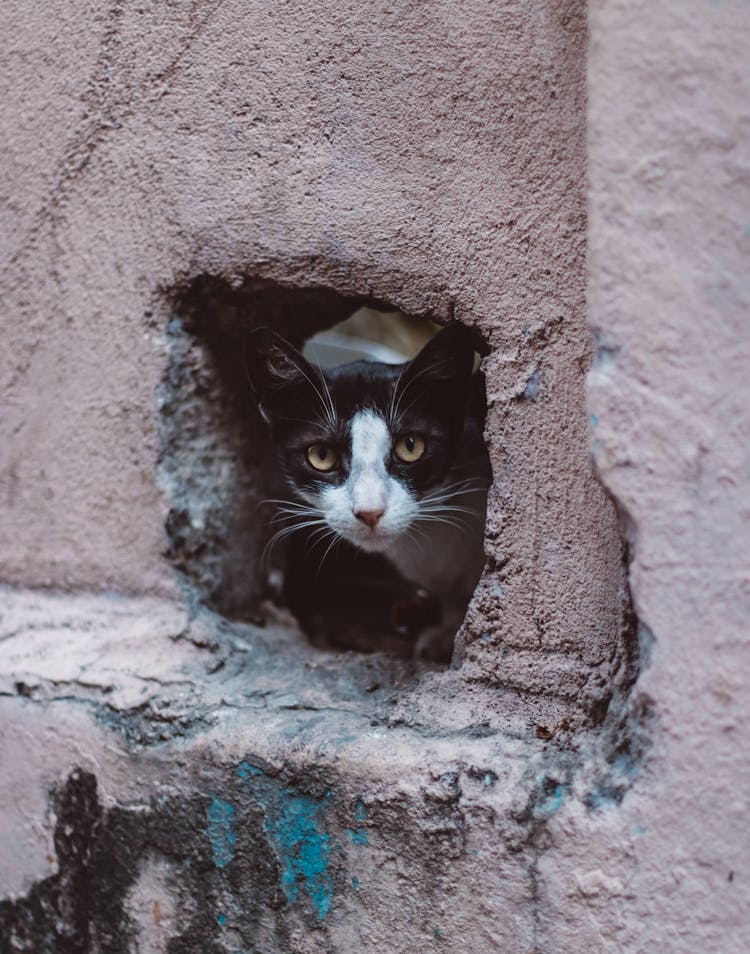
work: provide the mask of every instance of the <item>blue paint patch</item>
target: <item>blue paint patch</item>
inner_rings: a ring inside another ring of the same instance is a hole
[[[231,803],[214,796],[207,810],[208,825],[207,833],[211,842],[214,858],[214,862],[217,868],[225,867],[231,862],[234,856],[236,837],[234,830],[234,824],[235,810]]]
[[[223,927],[226,921],[226,916],[222,913],[220,913],[217,917],[217,922],[219,926]]]
[[[355,805],[354,816],[357,821],[366,821],[368,817],[368,814],[365,806],[362,800],[360,798]]]
[[[362,828],[356,829],[346,829],[352,843],[358,845],[368,845],[368,833],[366,829]]]
[[[638,824],[633,827],[633,833],[635,837],[642,837],[646,835],[647,830],[643,825]]]
[[[442,938],[442,930],[438,927],[437,926],[434,930],[433,934],[434,938],[438,940]]]
[[[639,774],[639,765],[631,753],[624,753],[614,760],[608,777],[599,785],[594,788],[584,797],[584,804],[591,810],[604,810],[618,807],[626,790]]]
[[[635,779],[639,773],[639,766],[630,753],[623,753],[616,758],[612,764],[613,770],[618,773],[629,776],[630,778]]]
[[[294,789],[285,787],[258,768],[243,761],[237,770],[245,791],[257,800],[265,812],[265,827],[278,852],[281,865],[281,886],[288,901],[293,904],[298,902],[301,890],[310,898],[317,919],[322,921],[330,909],[333,898],[333,883],[328,869],[331,849],[331,840],[325,829],[325,815],[333,793],[329,790],[322,799],[302,794]]]
[[[611,793],[600,787],[596,787],[584,796],[584,802],[587,808],[594,811],[615,808],[619,805],[618,799]]]
[[[600,345],[595,352],[594,361],[594,366],[598,369],[602,370],[607,369],[614,365],[620,349],[618,347],[610,345]]]
[[[599,419],[597,415],[592,413],[590,416],[591,425],[594,427],[598,427]]]
[[[266,827],[280,852],[283,866],[282,875],[282,888],[292,904],[298,900],[300,885],[308,893],[319,920],[323,919],[330,909],[333,887],[327,869],[330,850],[330,842],[328,834],[319,830],[318,823],[321,807],[315,799],[305,796],[293,795],[287,792],[281,798],[274,814],[267,816]]]
[[[351,881],[351,885],[353,889],[353,890],[358,891],[360,887],[360,883],[358,878],[356,877],[352,877]]]
[[[549,817],[556,813],[561,807],[567,794],[568,786],[564,784],[558,784],[549,797],[544,800],[538,807],[538,812],[545,817]]]

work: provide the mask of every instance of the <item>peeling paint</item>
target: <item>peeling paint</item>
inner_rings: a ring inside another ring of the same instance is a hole
[[[321,921],[327,916],[333,901],[333,883],[329,869],[331,839],[325,828],[325,817],[332,794],[329,789],[323,798],[316,798],[285,786],[249,762],[244,761],[238,766],[237,773],[242,780],[244,790],[258,801],[265,813],[265,827],[278,853],[282,867],[281,886],[288,901],[293,904],[298,902],[301,890],[310,898],[317,919]]]
[[[557,784],[551,795],[538,805],[537,812],[543,816],[548,817],[556,813],[562,806],[568,790],[568,786],[564,784]]]
[[[352,844],[368,846],[368,834],[366,829],[362,828],[355,829],[346,829]]]

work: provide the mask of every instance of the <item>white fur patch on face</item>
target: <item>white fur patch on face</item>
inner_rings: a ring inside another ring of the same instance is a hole
[[[320,494],[320,506],[329,525],[348,541],[368,551],[375,552],[387,550],[408,527],[418,513],[418,504],[409,489],[389,474],[386,465],[391,453],[391,436],[385,420],[374,411],[367,410],[356,413],[350,423],[351,449],[349,473],[345,482],[336,487],[327,488]],[[374,527],[357,518],[356,513],[382,513]]]

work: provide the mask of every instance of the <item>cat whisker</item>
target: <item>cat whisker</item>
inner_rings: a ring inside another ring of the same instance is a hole
[[[401,419],[406,415],[417,402],[418,398],[415,398],[407,407],[402,410],[399,410],[400,406],[400,401],[397,410],[397,416],[391,421],[391,425],[395,431],[398,429]]]
[[[439,367],[441,362],[436,361],[422,369],[408,381],[402,392],[400,389],[401,378],[408,365],[405,365],[402,369],[397,380],[392,397],[389,412],[389,416],[393,425],[397,426],[401,418],[406,411],[402,412],[400,410],[401,401],[408,391],[411,386],[423,375],[434,370]]]
[[[316,577],[320,572],[324,562],[330,551],[340,542],[342,538],[337,531],[332,531],[333,535],[333,539],[325,551],[321,559],[316,572]]]
[[[458,501],[465,495],[454,493],[431,497],[427,496],[423,497],[420,502],[420,509],[433,508],[447,506],[463,506],[462,502],[453,503],[453,501]],[[474,512],[478,508],[469,506],[466,508]]]
[[[466,523],[457,518],[449,516],[429,515],[420,516],[415,517],[415,523],[431,523],[435,524],[439,523],[449,525],[457,529],[466,530]]]
[[[484,482],[475,478],[467,478],[439,486],[433,493],[465,492],[478,491],[487,488]]]
[[[433,502],[442,499],[451,499],[455,497],[481,491],[486,489],[486,485],[481,481],[474,479],[464,479],[438,488],[434,491],[423,498],[423,502]]]
[[[402,370],[397,380],[389,411],[389,422],[393,427],[397,428],[401,419],[411,408],[416,402],[416,397],[406,409],[401,410],[401,402],[411,386],[423,375],[432,371],[439,367],[442,362],[437,361],[432,364],[425,367],[415,375],[410,380],[402,391],[399,390],[402,376],[406,366]],[[398,396],[394,408],[394,397]]]
[[[322,513],[320,511],[313,509],[308,510],[280,510],[268,523],[275,523],[292,520],[297,518],[316,517],[314,518],[322,517]]]
[[[309,511],[320,512],[318,507],[314,507],[310,504],[301,503],[295,500],[285,500],[268,498],[268,500],[264,500],[260,503],[269,504],[274,504],[277,509],[295,510],[308,512]]]
[[[311,527],[325,525],[325,521],[319,518],[318,518],[289,525],[278,530],[274,535],[274,539],[280,539],[293,533],[299,530]]]
[[[289,507],[308,509],[317,509],[308,504],[296,500],[292,500],[285,498],[266,498],[259,503],[264,504],[274,504]]]
[[[415,519],[414,523],[420,522],[425,523],[441,523],[452,527],[460,531],[466,532],[468,528],[466,521],[461,522],[459,518],[452,518],[448,516],[440,516],[436,514],[418,514]]]
[[[326,416],[331,427],[335,429],[336,423],[336,413],[328,387],[323,374],[319,367],[320,380],[328,396],[328,403],[315,383],[302,367],[289,356],[287,356],[289,361],[309,383],[318,397],[326,413]]]
[[[430,541],[425,531],[419,528],[412,523],[404,532],[404,535],[409,539],[415,543],[423,557],[427,560],[427,553],[422,543]]]
[[[420,506],[417,516],[431,516],[445,514],[463,514],[472,515],[477,512],[471,508],[468,508],[457,505],[445,504]]]
[[[322,431],[329,431],[331,428],[330,414],[326,406],[323,413],[313,418],[303,418],[284,416],[279,418],[288,423],[296,423],[319,429]]]
[[[318,528],[312,532],[306,546],[306,552],[312,552],[317,546],[325,541],[331,534],[337,533],[327,525]]]
[[[337,415],[332,395],[324,374],[317,359],[315,363],[323,385],[327,402],[327,408],[330,425],[335,428]]]
[[[327,526],[326,522],[321,518],[313,519],[295,523],[289,526],[283,527],[274,533],[265,546],[261,556],[261,563],[265,564],[267,559],[269,559],[274,546],[281,540],[298,531],[311,527]]]
[[[318,517],[322,516],[322,512],[319,508],[292,500],[268,498],[261,503],[275,506],[276,514],[271,518],[270,522],[276,522],[281,519],[289,519],[297,516],[304,517],[313,516]]]
[[[470,508],[453,505],[440,504],[435,506],[421,507],[420,510],[420,514],[429,514],[452,513],[471,515],[475,515],[476,511]]]

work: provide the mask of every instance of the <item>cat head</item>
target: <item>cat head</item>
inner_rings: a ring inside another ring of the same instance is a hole
[[[248,368],[260,412],[273,431],[285,477],[295,496],[307,505],[310,518],[317,520],[351,543],[369,552],[384,552],[391,548],[419,516],[421,506],[435,500],[455,459],[463,436],[472,383],[474,348],[472,332],[459,324],[447,326],[431,339],[414,359],[402,365],[357,362],[323,371],[309,363],[289,342],[266,328],[250,334],[247,347]]]

